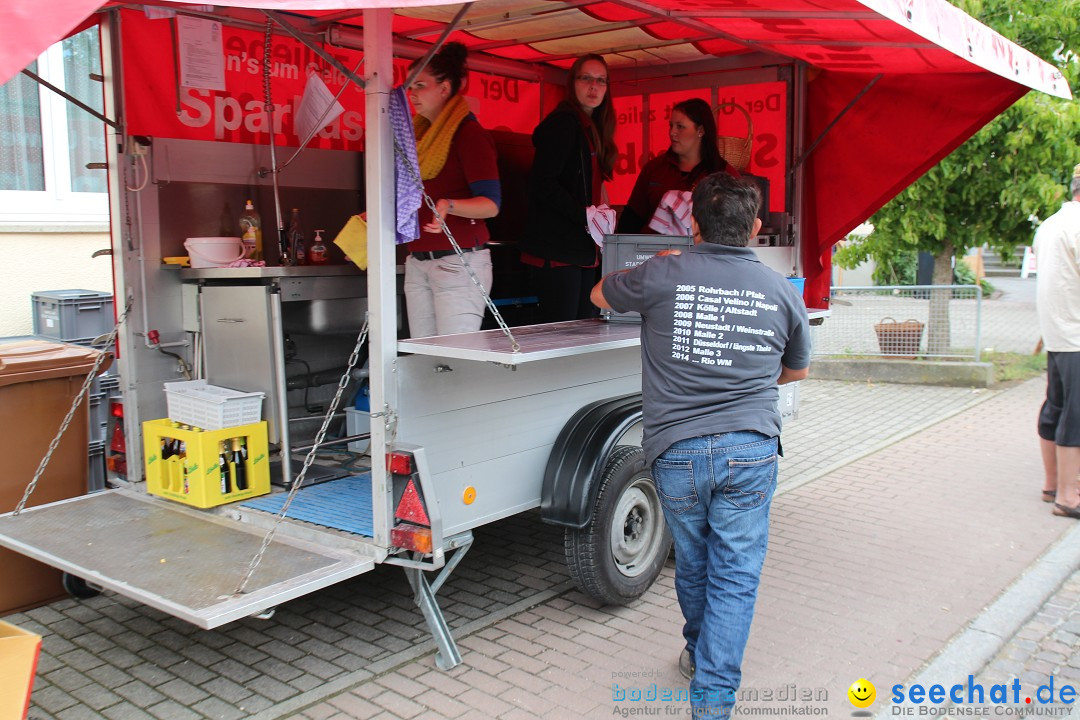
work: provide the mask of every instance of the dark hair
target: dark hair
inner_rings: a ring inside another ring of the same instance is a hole
[[[466,59],[467,55],[467,47],[459,42],[447,42],[429,61],[425,67],[438,82],[449,81],[451,86],[451,98],[459,93],[467,75]],[[421,59],[416,59],[409,65],[410,70],[416,67]]]
[[[711,173],[724,169],[727,164],[719,153],[717,138],[718,133],[714,115],[710,106],[707,102],[699,98],[692,98],[678,103],[672,108],[672,112],[678,111],[684,115],[697,126],[702,128],[704,132],[701,145],[701,163],[699,167],[706,173]]]
[[[605,72],[609,72],[607,63],[602,56],[595,54],[589,54],[578,57],[570,68],[567,78],[567,101],[584,117],[589,118],[593,129],[599,168],[604,179],[612,180],[617,151],[614,141],[615,127],[615,114],[611,97],[610,81],[600,105],[589,115],[581,105],[577,98],[576,87],[576,79],[586,61],[597,61],[604,66]]]
[[[692,197],[693,207],[692,213],[703,241],[720,245],[742,247],[748,244],[761,204],[760,190],[754,182],[740,178],[735,178],[725,172],[718,172],[709,175],[701,180],[694,189]]]

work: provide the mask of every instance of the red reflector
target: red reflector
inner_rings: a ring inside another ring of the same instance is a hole
[[[403,453],[390,453],[390,472],[395,475],[411,475],[413,471],[412,468],[412,455]]]
[[[430,529],[413,525],[401,524],[391,529],[391,542],[393,546],[418,552],[428,554],[432,552],[433,543]]]
[[[430,521],[428,515],[421,499],[415,487],[413,480],[409,480],[395,513],[395,517],[400,520],[404,520],[426,526],[430,526]]]
[[[123,403],[118,401],[110,402],[110,413],[113,417],[122,418],[123,416]]]
[[[126,439],[123,430],[123,424],[118,422],[115,426],[113,434],[110,443],[110,451],[117,453],[126,453]]]

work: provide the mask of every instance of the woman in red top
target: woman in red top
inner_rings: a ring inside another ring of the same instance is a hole
[[[620,218],[617,229],[621,233],[651,232],[647,226],[665,193],[671,190],[691,191],[700,179],[714,172],[724,170],[737,178],[740,174],[722,158],[718,150],[716,122],[709,104],[701,99],[695,98],[680,102],[672,108],[669,123],[670,148],[664,153],[652,159],[643,167]]]
[[[472,114],[461,92],[466,76],[466,47],[453,41],[436,54],[407,90],[413,109],[418,158],[425,192],[435,201],[435,207],[462,250],[470,268],[489,293],[493,284],[490,251],[484,248],[489,236],[484,220],[498,214],[501,196],[494,141]],[[482,297],[427,204],[420,207],[421,237],[409,244],[410,254],[406,260],[404,286],[411,337],[418,337],[479,331],[486,307]]]

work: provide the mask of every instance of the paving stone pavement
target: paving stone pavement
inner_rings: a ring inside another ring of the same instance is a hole
[[[608,716],[631,707],[614,702],[619,688],[685,687],[675,665],[681,625],[670,564],[649,594],[627,608],[599,607],[571,587],[564,567],[561,532],[528,513],[476,530],[476,544],[440,593],[441,605],[462,649],[464,664],[446,673],[435,669],[430,641],[401,571],[387,566],[280,607],[271,621],[246,620],[207,632],[111,593],[83,602],[67,600],[5,618],[44,635],[43,654],[32,698],[32,718],[368,718],[568,718]],[[1038,379],[1004,392],[814,381],[802,383],[800,418],[783,433],[782,492],[773,505],[773,539],[746,661],[744,687],[758,694],[744,705],[768,708],[789,691],[817,693],[819,709],[847,714],[842,693],[860,675],[903,679],[927,660],[1070,525],[1050,519],[1038,497],[1038,451],[1031,425],[1043,389]],[[637,703],[673,716],[686,710],[678,703]]]
[[[975,675],[975,684],[981,685],[987,695],[995,683],[1007,686],[1008,700],[1013,700],[1013,683],[1019,678],[1018,702],[1008,702],[999,715],[1007,711],[1014,717],[1024,714],[1040,717],[1080,717],[1080,712],[1075,703],[1068,704],[1061,702],[1061,690],[1065,685],[1077,689],[1076,697],[1080,700],[1080,570],[1078,570],[1044,603],[1041,609],[1020,628],[983,670]],[[1053,679],[1053,696],[1049,691]],[[1032,697],[1032,703],[1024,702]]]

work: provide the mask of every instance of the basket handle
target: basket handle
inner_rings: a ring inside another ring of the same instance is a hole
[[[718,127],[720,123],[719,113],[722,110],[729,107],[735,108],[741,112],[747,121],[747,139],[753,139],[753,123],[752,118],[748,111],[740,104],[733,102],[720,103],[715,107],[713,112],[716,117]]]
[[[893,324],[897,324],[896,320],[890,316],[884,316],[879,322],[879,324],[885,324],[886,320]]]

